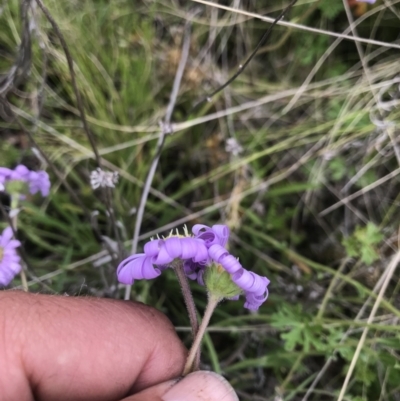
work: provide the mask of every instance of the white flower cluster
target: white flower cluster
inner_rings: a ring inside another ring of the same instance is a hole
[[[96,189],[100,187],[107,187],[114,188],[118,181],[119,176],[117,172],[106,172],[101,169],[102,168],[98,168],[90,173],[90,182],[92,189]]]
[[[239,143],[235,138],[228,138],[225,143],[225,151],[232,154],[234,156],[238,156],[243,150],[242,146]]]

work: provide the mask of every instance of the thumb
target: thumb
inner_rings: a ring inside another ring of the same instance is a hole
[[[228,382],[221,376],[213,372],[203,371],[197,371],[178,381],[170,381],[153,386],[122,401],[218,401],[222,400],[227,401],[239,401],[239,400],[234,390]]]

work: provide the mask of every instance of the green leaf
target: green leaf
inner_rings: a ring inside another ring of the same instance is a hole
[[[319,8],[323,16],[330,20],[334,19],[344,8],[343,7],[343,3],[339,1],[325,0],[321,0],[318,7]]]

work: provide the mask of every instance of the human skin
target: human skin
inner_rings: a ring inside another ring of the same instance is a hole
[[[181,380],[180,375],[183,369],[187,351],[177,336],[172,325],[164,315],[151,307],[138,303],[106,299],[30,294],[17,291],[0,291],[0,401],[163,401],[195,401],[238,400],[233,390],[223,378],[210,372],[196,372]]]

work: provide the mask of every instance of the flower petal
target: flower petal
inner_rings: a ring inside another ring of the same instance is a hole
[[[181,258],[184,260],[191,259],[195,257],[197,253],[199,247],[199,243],[196,239],[188,237],[186,237],[180,239],[181,243]]]
[[[232,274],[232,279],[235,284],[239,287],[245,291],[252,291],[252,288],[255,282],[255,277],[254,273],[248,271],[242,268],[242,269],[233,275]]]
[[[170,256],[173,259],[178,258],[181,256],[182,252],[181,239],[177,237],[172,237],[165,239],[165,240],[164,244],[167,252]]]
[[[212,229],[217,236],[219,240],[219,244],[225,247],[228,241],[230,233],[229,227],[225,225],[214,225],[213,224]]]
[[[209,255],[215,262],[220,263],[223,257],[229,254],[229,253],[225,248],[218,244],[211,246],[208,251]]]
[[[160,248],[158,253],[157,256],[156,256],[152,258],[153,264],[160,265],[165,265],[170,263],[173,259],[167,251],[166,247],[165,246],[165,240],[159,240],[159,246]]]
[[[183,265],[183,268],[186,276],[191,279],[194,280],[197,278],[198,265],[191,260],[186,260]]]
[[[133,284],[134,280],[132,276],[133,267],[132,265],[134,261],[135,260],[139,257],[141,257],[145,254],[135,254],[122,261],[118,266],[117,269],[117,276],[119,281],[124,284]]]
[[[200,232],[200,231],[210,229],[208,226],[200,224],[197,224],[192,227],[192,231],[195,236],[198,236]]]
[[[225,255],[223,255],[220,259],[220,263],[223,268],[228,272],[231,274],[233,274],[242,269],[242,266],[237,259],[233,256],[229,254]]]
[[[162,240],[157,239],[156,240],[152,240],[146,243],[144,247],[144,252],[147,256],[154,257],[158,254],[160,247],[159,242]]]
[[[157,268],[155,268],[151,262],[151,258],[147,257],[143,260],[141,268],[141,277],[137,277],[133,276],[135,278],[140,279],[138,278],[145,279],[152,279],[158,277],[161,273],[161,271]]]
[[[3,230],[0,241],[0,246],[5,247],[7,246],[13,236],[13,232],[12,228],[8,226]]]
[[[200,263],[205,264],[209,257],[208,251],[205,245],[202,241],[196,240],[196,241],[198,245],[195,257],[192,259],[196,262]]]

